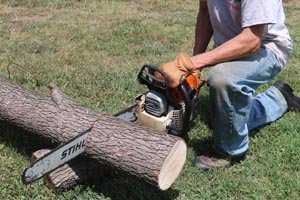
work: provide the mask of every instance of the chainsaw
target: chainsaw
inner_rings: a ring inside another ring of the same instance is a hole
[[[197,77],[192,74],[183,75],[177,88],[167,88],[168,75],[157,67],[150,65],[144,65],[138,73],[138,81],[139,83],[147,86],[148,90],[144,93],[136,97],[135,102],[133,105],[113,115],[117,118],[125,121],[154,129],[160,132],[182,137],[187,142],[188,138],[189,122],[191,121],[195,105],[195,100],[198,94],[199,86]],[[30,166],[23,171],[22,178],[23,183],[27,184],[39,179],[40,178],[56,169],[79,155],[85,151],[85,141],[92,128],[80,133],[72,139],[67,142],[60,145],[56,148],[40,158],[32,162]]]

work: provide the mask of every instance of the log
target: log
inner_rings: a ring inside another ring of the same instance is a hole
[[[44,182],[47,188],[57,193],[63,191],[73,188],[77,185],[109,173],[109,169],[104,166],[98,166],[93,162],[88,162],[87,159],[80,158],[76,158],[68,163],[56,169],[43,177]],[[32,153],[32,160],[36,160],[51,151],[47,149],[41,149]]]
[[[187,147],[183,139],[175,136],[160,133],[154,130],[134,124],[128,123],[103,113],[98,113],[75,102],[64,95],[52,83],[49,87],[51,95],[45,95],[23,88],[0,76],[0,120],[6,121],[53,142],[61,143],[71,139],[79,133],[92,128],[86,141],[86,150],[84,154],[87,158],[92,159],[99,164],[108,165],[113,169],[124,172],[142,179],[156,186],[162,190],[168,189],[179,175],[185,163]]]

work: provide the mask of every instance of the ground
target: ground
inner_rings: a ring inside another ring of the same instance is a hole
[[[47,94],[47,85],[54,81],[63,92],[77,101],[97,111],[112,114],[131,104],[136,95],[142,92],[146,89],[137,84],[136,77],[138,71],[144,63],[159,65],[172,59],[182,50],[191,55],[193,46],[195,19],[198,7],[198,1],[186,0],[165,1],[161,0],[112,0],[108,1],[50,0],[0,0],[0,75],[9,78],[18,84],[35,91]],[[20,178],[21,172],[29,162],[30,154],[36,148],[31,145],[32,139],[24,135],[23,131],[0,122],[0,199],[181,199],[298,199],[300,192],[300,136],[299,113],[289,112],[282,118],[253,132],[247,159],[241,164],[215,171],[203,172],[193,167],[191,162],[196,154],[211,146],[211,132],[207,124],[207,116],[209,111],[207,107],[207,87],[202,87],[196,114],[190,134],[192,140],[188,150],[187,162],[181,174],[170,190],[163,192],[150,185],[129,177],[114,175],[100,178],[96,181],[78,186],[73,190],[55,194],[45,188],[42,181],[29,185],[23,185]],[[299,51],[300,35],[300,3],[296,0],[285,1],[286,20],[294,43],[293,54],[289,62],[276,79],[281,79],[290,83],[300,95],[300,55]],[[275,80],[258,89],[262,91],[274,83]],[[205,79],[207,71],[203,71]]]

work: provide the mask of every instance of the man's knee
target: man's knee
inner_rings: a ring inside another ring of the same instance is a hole
[[[218,64],[210,69],[207,80],[207,83],[209,87],[217,90],[226,88],[231,87],[234,81],[233,77],[230,74],[226,68],[227,67],[222,64]]]

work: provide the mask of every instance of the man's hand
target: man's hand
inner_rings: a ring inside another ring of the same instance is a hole
[[[180,83],[180,80],[182,76],[187,74],[188,73],[192,73],[195,67],[189,56],[186,53],[182,52],[176,57],[176,59],[161,66],[160,69],[164,71],[168,76],[168,87],[173,88],[177,87]],[[157,77],[160,78],[159,75],[160,74],[156,74]]]

